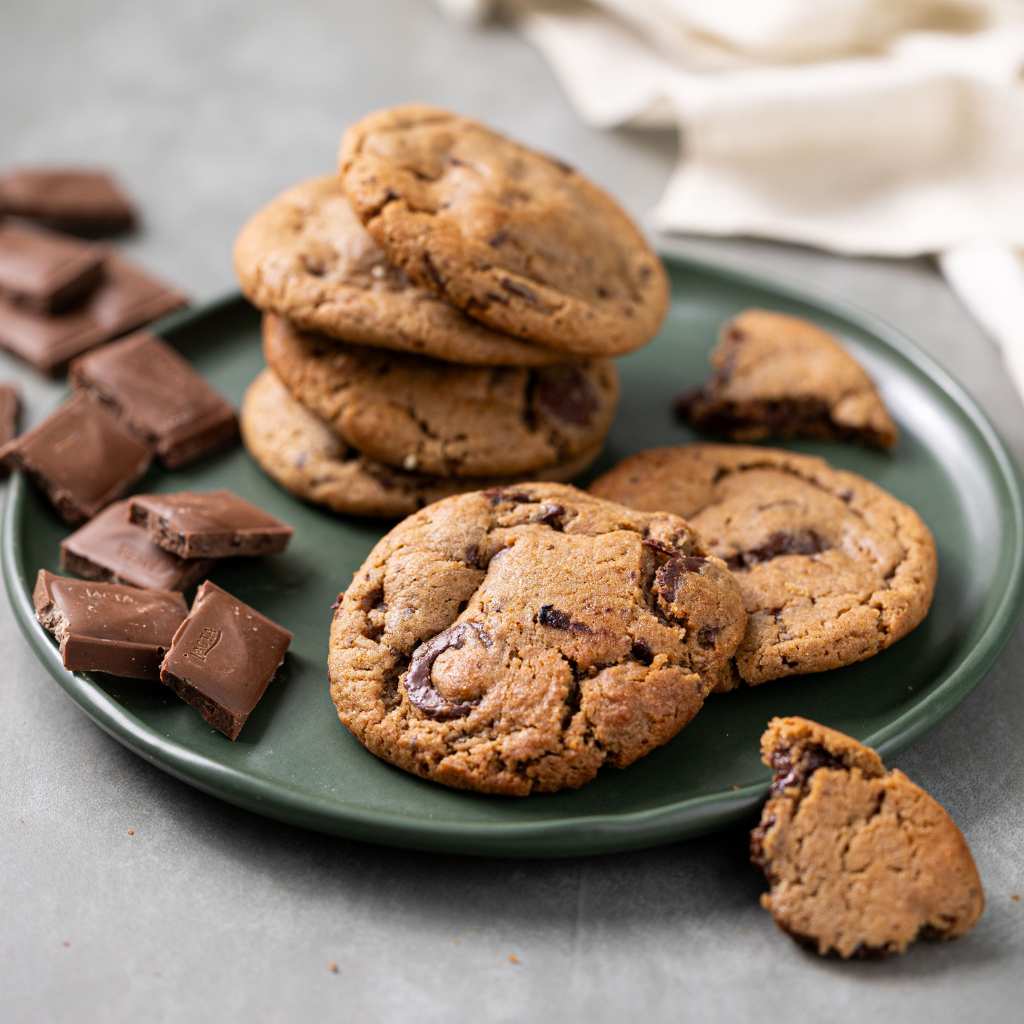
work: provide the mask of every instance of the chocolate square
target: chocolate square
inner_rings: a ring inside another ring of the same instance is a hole
[[[43,314],[53,313],[73,304],[91,291],[102,278],[105,255],[103,250],[74,239],[36,230],[31,230],[12,224],[0,224],[0,298]]]
[[[282,663],[292,639],[292,634],[207,580],[200,587],[189,615],[177,630],[161,667],[160,681],[174,690],[180,698],[197,709],[204,719],[230,739],[235,740]]]
[[[146,531],[130,522],[129,501],[124,499],[109,506],[64,540],[61,544],[61,568],[87,579],[107,581],[148,589],[179,591],[189,588],[207,575],[215,564],[214,559],[182,559],[154,544]]]
[[[108,173],[92,169],[60,167],[20,168],[0,176],[0,211],[30,219],[71,233],[93,237],[118,234],[133,228],[137,221],[135,206],[120,189]]]
[[[115,410],[125,424],[154,447],[165,467],[176,468],[237,441],[237,418],[231,405],[209,385],[177,351],[152,334],[140,332],[100,348],[76,360],[69,369],[72,386],[90,391]]]
[[[186,617],[187,607],[182,594],[70,579],[40,569],[33,595],[37,619],[58,641],[64,666],[73,671],[99,671],[123,677],[153,679],[159,678],[160,665],[176,631]]]
[[[162,548],[183,558],[211,557],[258,556],[279,553],[285,549],[293,533],[291,527],[230,491],[219,491],[136,495],[131,500],[131,521],[146,530],[153,541]]]
[[[0,460],[10,468],[21,470],[42,490],[65,521],[76,524],[90,518],[111,502],[120,497],[146,472],[152,458],[151,450],[123,427],[114,416],[88,395],[80,393],[74,395],[38,426],[0,449]]]
[[[44,372],[54,374],[60,371],[72,358],[158,318],[186,304],[186,298],[179,292],[119,257],[111,255],[107,258],[105,278],[84,301],[71,309],[51,316],[43,316],[18,307],[12,303],[0,300],[0,345]]]

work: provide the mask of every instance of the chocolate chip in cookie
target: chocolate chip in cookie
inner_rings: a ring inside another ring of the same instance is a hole
[[[771,888],[760,900],[782,930],[820,954],[864,958],[901,953],[917,938],[950,939],[965,935],[976,923],[984,907],[983,889],[967,843],[948,813],[929,795],[898,770],[887,770],[875,752],[847,736],[804,718],[773,718],[761,740],[762,759],[774,772],[771,794],[751,838],[751,860],[763,870]]]
[[[896,443],[898,431],[869,375],[830,333],[803,319],[763,310],[747,310],[725,325],[711,359],[715,373],[701,389],[683,394],[676,402],[677,413],[700,431],[744,441],[773,437],[782,438],[805,437],[856,441],[888,450]]]

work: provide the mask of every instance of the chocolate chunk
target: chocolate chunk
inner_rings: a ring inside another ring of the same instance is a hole
[[[37,618],[59,643],[64,666],[71,671],[99,671],[123,677],[153,679],[159,678],[161,662],[188,610],[182,594],[167,591],[147,590],[115,584],[69,579],[40,569],[33,595]]]
[[[671,602],[675,600],[679,587],[680,580],[687,573],[698,573],[703,566],[707,564],[707,559],[699,556],[677,556],[668,558],[656,571],[655,580],[655,585],[666,601]]]
[[[598,399],[585,375],[576,366],[553,366],[536,370],[536,399],[539,406],[562,421],[580,426],[588,426],[599,409]]]
[[[109,506],[63,541],[61,545],[61,568],[88,579],[110,581],[147,589],[183,591],[197,583],[209,573],[215,563],[213,559],[182,559],[156,545],[145,530],[129,521],[129,500],[122,500]]]
[[[652,649],[646,642],[637,640],[632,643],[630,653],[632,658],[644,665],[648,666],[652,664],[654,655]]]
[[[7,444],[17,436],[18,422],[20,410],[20,396],[16,386],[2,382],[0,386],[0,447]],[[6,473],[6,467],[0,467],[0,474]]]
[[[74,357],[156,319],[186,304],[186,298],[176,290],[147,274],[119,257],[111,256],[107,258],[105,278],[83,302],[64,312],[51,316],[43,316],[20,308],[7,301],[0,301],[0,345],[44,372],[53,374],[58,372]]]
[[[133,228],[137,219],[135,207],[115,183],[110,175],[101,171],[78,168],[23,168],[0,176],[0,211],[30,219],[76,234],[93,237],[118,234]]]
[[[220,490],[209,492],[181,492],[165,494],[137,495],[131,501],[131,522],[146,530],[153,542],[182,558],[209,558],[270,555],[284,551],[294,531],[291,527],[230,491]]]
[[[773,772],[773,782],[771,788],[774,793],[781,793],[791,786],[804,786],[811,775],[820,768],[847,768],[844,762],[830,753],[823,747],[816,745],[796,750],[797,760],[793,760],[794,751],[788,748],[777,749],[772,752],[771,761]]]
[[[801,554],[817,554],[828,549],[828,543],[812,529],[802,529],[793,531],[776,531],[769,535],[765,543],[756,548],[736,553],[726,559],[727,564],[731,570],[746,568],[784,555]]]
[[[235,740],[281,665],[293,634],[207,580],[200,586],[191,610],[176,632],[160,669],[160,681],[174,690],[180,698],[195,708],[207,722],[230,739]]]
[[[697,637],[699,645],[705,649],[709,649],[713,648],[720,632],[719,627],[707,626],[702,626],[698,631]]]
[[[177,468],[236,442],[238,431],[237,418],[231,405],[212,388],[177,351],[152,334],[139,332],[81,357],[71,365],[70,376],[73,386],[90,391],[116,411],[123,423],[154,447],[161,461],[169,468]]]
[[[450,701],[434,688],[431,677],[434,662],[441,654],[450,649],[461,649],[469,637],[473,636],[487,648],[491,645],[491,637],[476,623],[463,622],[453,626],[418,646],[414,651],[404,683],[410,702],[422,712],[435,720],[442,721],[463,717],[471,712],[476,705],[475,701]]]
[[[4,223],[0,228],[0,296],[10,302],[42,314],[56,313],[81,299],[96,287],[103,275],[104,255],[102,250],[73,239]]]
[[[549,604],[541,606],[537,614],[536,620],[540,625],[571,632],[588,634],[592,633],[591,628],[584,623],[573,620],[569,614]]]
[[[151,451],[121,426],[114,416],[88,395],[79,393],[74,395],[38,426],[0,449],[0,458],[9,468],[21,470],[40,487],[65,521],[74,524],[84,521],[124,494],[146,471],[152,459]]]

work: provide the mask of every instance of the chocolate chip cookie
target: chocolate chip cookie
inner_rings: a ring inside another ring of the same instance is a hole
[[[241,428],[245,446],[262,469],[277,483],[301,499],[343,514],[393,518],[409,514],[433,502],[456,493],[511,483],[508,479],[442,478],[402,471],[371,460],[345,444],[326,424],[296,401],[270,370],[263,371],[248,388],[241,411]],[[542,479],[569,481],[584,471],[600,452],[599,445],[571,461],[550,466],[540,473]]]
[[[897,442],[898,431],[869,375],[832,334],[805,320],[766,310],[748,310],[725,324],[711,359],[715,372],[701,390],[683,394],[677,401],[677,413],[699,430],[744,441],[773,437],[783,438],[806,437],[857,441],[871,446],[888,449]]]
[[[887,771],[876,753],[846,735],[802,718],[773,718],[761,741],[762,760],[775,772],[771,795],[751,839],[752,861],[763,869],[771,888],[760,900],[782,930],[822,955],[831,954],[846,958],[902,953],[915,938],[952,939],[967,933],[978,920],[984,908],[984,893],[968,844],[948,814],[933,798],[897,770]]]
[[[736,574],[749,616],[748,631],[734,659],[739,678],[750,686],[782,677],[831,669],[867,659],[905,636],[923,620],[931,604],[938,569],[933,536],[914,510],[859,475],[831,468],[824,460],[771,448],[702,444],[646,450],[626,459],[591,485],[594,494],[640,509],[669,511],[685,517],[717,556]]]
[[[549,465],[570,461],[600,445],[609,428],[618,399],[618,376],[613,362],[602,360],[535,368],[494,368],[466,367],[364,347],[343,345],[317,335],[301,333],[279,316],[264,316],[264,351],[267,363],[300,402],[327,422],[346,442],[374,460],[411,471],[444,476],[483,476],[530,475]]]
[[[403,271],[391,265],[351,209],[337,176],[325,176],[301,183],[283,193],[252,217],[239,234],[234,251],[235,269],[244,293],[258,308],[284,316],[300,327],[354,343],[419,354],[468,365],[540,366],[564,360],[563,354],[492,330],[460,313],[430,290],[413,284]]]
[[[370,752],[408,771],[453,787],[507,795],[525,795],[584,785],[606,763],[623,768],[673,737],[698,712],[744,634],[745,616],[736,582],[720,560],[708,555],[685,520],[667,513],[638,513],[563,485],[534,483],[467,494],[440,501],[402,522],[377,544],[341,599],[332,622],[329,651],[331,694],[342,722]]]
[[[634,223],[612,198],[574,169],[508,139],[477,122],[437,108],[413,105],[373,113],[348,129],[341,144],[340,167],[345,191],[356,212],[393,264],[461,310],[493,329],[576,355],[612,356],[641,347],[657,333],[668,308],[668,281],[661,264]]]

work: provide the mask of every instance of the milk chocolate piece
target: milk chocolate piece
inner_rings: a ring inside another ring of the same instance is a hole
[[[90,518],[124,493],[146,472],[152,457],[150,449],[123,428],[114,416],[88,395],[79,393],[74,395],[38,426],[0,449],[0,458],[9,468],[21,470],[43,491],[66,523],[76,524]]]
[[[105,254],[102,250],[74,239],[36,230],[31,230],[11,224],[0,224],[0,298],[42,314],[57,312],[82,298],[101,281]]]
[[[293,635],[207,580],[200,586],[189,615],[177,630],[161,667],[160,681],[174,689],[180,698],[194,707],[211,725],[232,740],[236,738],[282,663]]]
[[[73,386],[88,390],[116,411],[123,423],[154,447],[165,467],[176,468],[237,441],[237,419],[232,406],[208,384],[177,351],[152,334],[140,332],[79,357],[71,366],[70,376]]]
[[[74,671],[98,671],[131,678],[158,679],[162,660],[188,610],[182,594],[70,579],[40,569],[34,591],[34,604],[38,620],[58,641],[65,668]]]
[[[19,307],[11,302],[0,300],[0,345],[44,372],[55,375],[74,357],[156,319],[187,303],[182,294],[119,257],[111,255],[107,258],[105,278],[84,301],[71,309],[52,316],[43,316]]]
[[[183,558],[249,556],[258,556],[279,553],[285,549],[293,533],[291,527],[230,491],[221,491],[138,495],[131,498],[131,521],[147,530],[152,540],[162,548]]]
[[[129,516],[130,501],[122,500],[109,506],[67,538],[61,544],[61,568],[88,579],[108,581],[148,589],[179,591],[189,588],[207,575],[215,563],[214,559],[183,559],[157,546],[144,529],[131,523]]]
[[[133,228],[138,218],[134,205],[118,187],[109,174],[98,170],[80,168],[39,167],[18,169],[0,176],[0,211],[30,219],[71,233],[92,237],[115,235]]]
[[[20,396],[16,386],[6,383],[0,383],[0,446],[6,445],[17,436],[18,421],[20,409]],[[6,467],[0,469],[0,475],[6,475]]]

